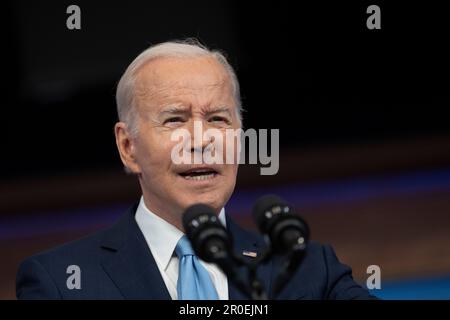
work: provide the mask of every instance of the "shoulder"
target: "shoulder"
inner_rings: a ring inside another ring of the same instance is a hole
[[[69,242],[44,251],[38,253],[31,256],[24,260],[25,265],[28,262],[33,261],[49,268],[53,265],[63,263],[82,260],[91,261],[97,258],[99,250],[102,240],[109,230],[110,229],[99,231],[80,239]]]
[[[304,259],[291,280],[290,287],[291,292],[296,291],[295,286],[302,286],[304,290],[302,292],[304,298],[313,299],[342,300],[365,299],[375,299],[366,288],[353,279],[352,271],[351,267],[341,262],[338,258],[332,246],[314,241],[309,242]]]
[[[136,209],[136,204],[128,209],[127,213],[122,216],[114,225],[84,237],[80,239],[69,242],[33,255],[24,261],[25,264],[28,261],[35,261],[46,267],[57,266],[62,263],[70,263],[76,261],[84,261],[90,263],[96,262],[101,256],[102,248],[111,246],[113,247],[120,246],[124,241],[128,231],[134,220],[134,213]]]
[[[126,235],[129,223],[134,216],[130,214],[126,214],[114,225],[106,229],[97,232],[82,238],[41,252],[27,258],[20,265],[17,272],[16,281],[16,294],[18,298],[30,299],[37,298],[58,299],[62,297],[60,293],[66,284],[67,278],[75,271],[83,272],[83,279],[94,283],[98,282],[99,275],[103,273],[101,269],[101,262],[112,252],[109,248],[122,243],[124,235]]]
[[[61,289],[61,284],[65,283],[68,276],[76,270],[92,270],[97,265],[100,258],[99,244],[106,231],[101,231],[86,237],[39,253],[25,259],[20,265],[17,272],[16,281],[16,294],[19,299],[58,299],[62,298]]]

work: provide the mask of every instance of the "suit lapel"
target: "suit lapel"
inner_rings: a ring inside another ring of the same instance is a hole
[[[243,255],[243,251],[250,252],[255,252],[259,256],[265,250],[265,244],[263,238],[250,232],[246,231],[240,227],[231,219],[227,215],[226,219],[227,227],[233,239],[235,253],[250,261],[255,258]],[[258,275],[267,293],[271,291],[271,281],[272,261],[270,261],[266,264],[260,265],[258,268]],[[229,279],[228,283],[229,297],[230,300],[245,300],[249,298],[240,292]],[[244,280],[248,278],[246,267],[240,267],[238,271]]]
[[[102,261],[102,267],[126,299],[171,299],[153,256],[146,242],[144,237],[135,220],[134,216],[137,208],[136,203],[118,223],[106,232],[100,244],[106,255]],[[244,251],[251,252],[256,252],[258,256],[264,251],[265,245],[263,238],[243,229],[227,216],[227,227],[233,239],[235,253],[250,261],[255,258],[242,255]],[[267,293],[271,291],[272,259],[266,264],[259,266],[258,275]],[[232,282],[228,281],[229,300],[245,300],[249,298],[243,294],[234,286]],[[243,278],[247,279],[246,267],[241,267],[237,270]]]
[[[137,205],[135,205],[129,211],[115,226],[108,231],[103,239],[101,246],[104,250],[108,252],[102,262],[102,266],[111,279],[115,284],[126,299],[171,299],[153,256],[135,220],[134,215],[136,211]]]

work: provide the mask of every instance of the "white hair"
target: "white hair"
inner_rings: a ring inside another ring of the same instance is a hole
[[[122,76],[118,84],[116,92],[116,101],[119,120],[126,124],[131,134],[134,135],[138,132],[137,118],[135,110],[135,85],[137,73],[141,67],[150,61],[157,58],[168,57],[177,57],[186,58],[202,56],[207,56],[212,57],[224,67],[230,78],[234,97],[237,117],[240,123],[242,122],[242,110],[239,85],[236,74],[224,55],[220,52],[216,50],[211,50],[201,44],[195,39],[189,39],[181,41],[174,41],[166,42],[151,46],[137,56],[134,60],[128,67]]]

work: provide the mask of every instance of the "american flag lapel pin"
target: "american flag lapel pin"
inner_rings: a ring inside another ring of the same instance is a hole
[[[244,251],[241,253],[245,256],[246,256],[250,257],[255,258],[257,257],[257,253],[252,251]]]

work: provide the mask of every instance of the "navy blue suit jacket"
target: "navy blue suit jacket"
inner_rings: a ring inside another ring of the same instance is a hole
[[[72,242],[28,258],[20,265],[17,276],[16,293],[18,299],[171,299],[149,247],[134,218],[137,204],[112,227],[80,240]],[[306,256],[296,273],[277,299],[369,299],[373,297],[352,279],[350,268],[340,263],[331,247],[310,241]],[[233,238],[236,252],[250,251],[261,252],[265,246],[263,238],[242,229],[227,217],[227,227]],[[275,257],[259,268],[258,274],[269,293],[281,262],[280,257]],[[79,266],[81,288],[69,289],[67,285],[68,274],[66,269],[71,265]],[[229,280],[229,299],[247,299]]]

